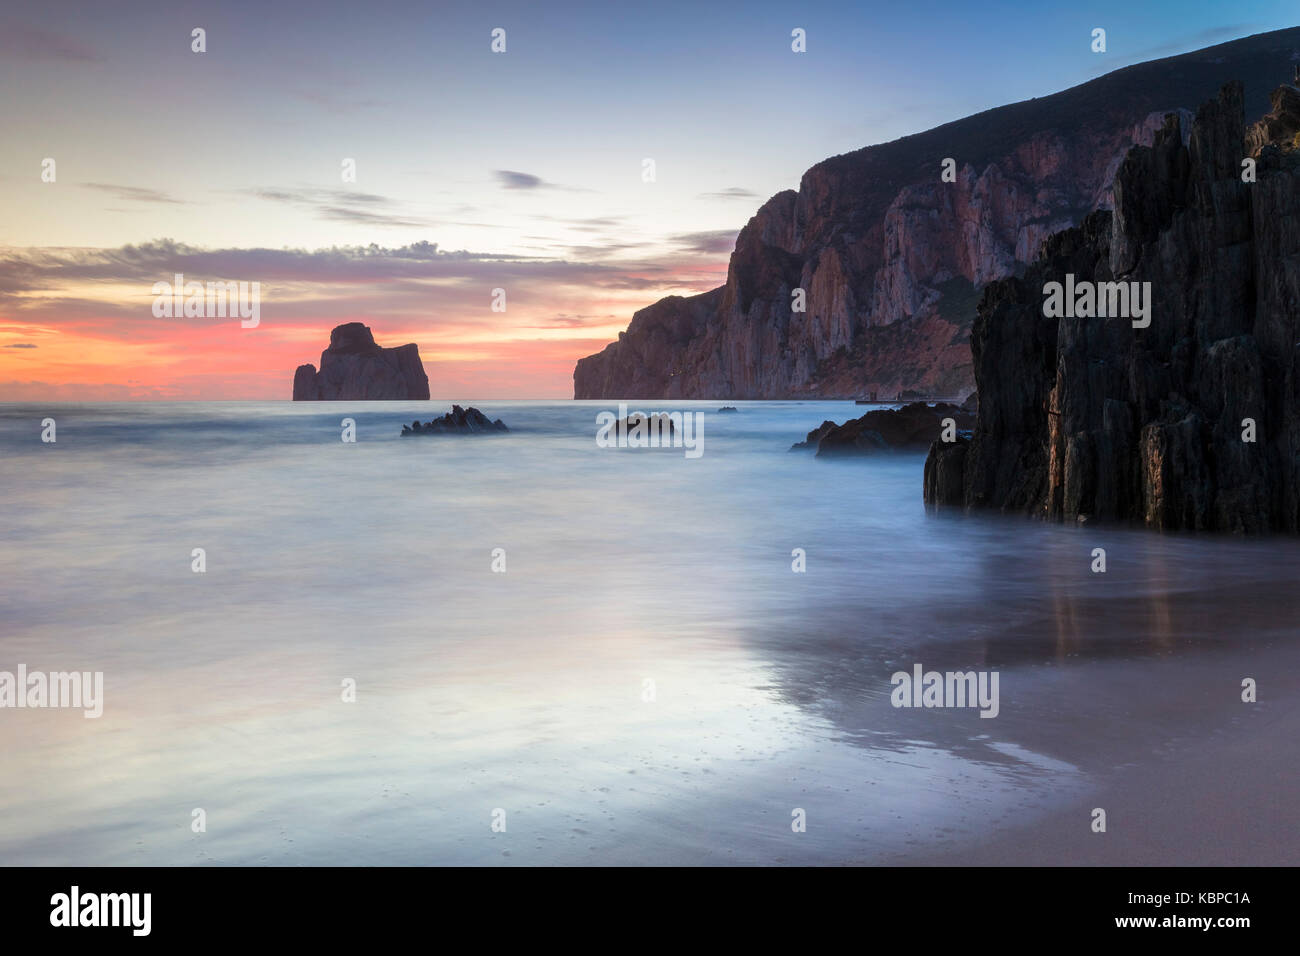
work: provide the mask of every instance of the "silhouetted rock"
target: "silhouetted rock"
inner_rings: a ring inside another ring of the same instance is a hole
[[[734,413],[739,412],[737,408],[733,406],[724,406],[718,409],[718,413]]]
[[[393,348],[382,348],[375,343],[370,329],[362,323],[355,322],[336,327],[331,333],[330,346],[321,354],[320,371],[310,364],[299,366],[294,376],[293,401],[373,400],[428,400],[430,395],[428,381],[415,343]]]
[[[940,439],[946,419],[951,419],[957,435],[973,426],[973,416],[961,407],[942,402],[933,406],[918,401],[898,409],[877,409],[839,425],[829,420],[809,433],[805,441],[793,445],[791,450],[816,450],[817,457],[834,457],[866,455],[882,452],[921,452],[929,448],[931,443]]]
[[[1095,212],[1079,227],[1053,235],[1024,277],[996,281],[985,288],[970,342],[980,400],[972,441],[932,447],[925,471],[925,500],[933,505],[1020,512],[1054,520],[1132,520],[1153,528],[1255,532],[1300,530],[1300,366],[1300,155],[1291,148],[1300,101],[1289,87],[1274,93],[1274,112],[1247,132],[1241,84],[1233,83],[1200,108],[1185,146],[1179,117],[1170,115],[1151,148],[1132,149],[1116,177],[1114,213]],[[1151,282],[1150,325],[1136,329],[1128,317],[1044,317],[1045,285],[1069,276],[1080,282]],[[1243,182],[1243,158],[1257,159],[1257,182]],[[1243,440],[1253,422],[1255,442]]]
[[[402,435],[434,435],[499,433],[509,431],[501,419],[493,421],[476,408],[471,407],[467,409],[453,404],[451,411],[440,418],[422,424],[417,420],[409,426],[403,425]]]
[[[816,450],[821,438],[840,427],[837,423],[831,420],[824,420],[820,426],[809,432],[805,441],[796,443],[791,446],[791,451]]]
[[[640,426],[648,435],[653,429],[662,432],[666,430],[669,435],[675,433],[675,427],[669,413],[664,412],[647,414],[638,412],[630,413],[625,419],[615,421],[611,428],[612,432],[618,434],[627,434],[634,428]]]

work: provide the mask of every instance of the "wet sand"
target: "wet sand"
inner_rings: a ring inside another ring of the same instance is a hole
[[[1114,743],[1110,765],[1100,751],[1080,757],[1091,769],[1080,792],[1046,814],[1010,819],[984,830],[972,828],[960,843],[932,846],[884,861],[919,865],[1252,866],[1293,866],[1300,861],[1300,655],[1287,646],[1247,647],[1122,663],[1125,674],[1105,682],[1133,689],[1129,710],[1110,704],[1107,711],[1130,725],[1130,740]],[[1077,754],[1096,715],[1080,714],[1074,735],[1055,744],[1040,738],[1035,745],[1058,755]],[[1255,677],[1258,696],[1256,703],[1241,702],[1240,678]],[[1092,810],[1099,807],[1107,811],[1106,833],[1092,831]],[[1222,614],[1234,613],[1230,606],[1219,604]],[[1147,677],[1151,682],[1144,694],[1140,688]]]

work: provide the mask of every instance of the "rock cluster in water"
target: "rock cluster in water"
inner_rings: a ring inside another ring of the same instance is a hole
[[[1019,512],[1054,520],[1132,520],[1152,528],[1258,532],[1300,530],[1300,157],[1294,137],[1300,126],[1300,92],[1288,85],[1273,93],[1271,114],[1248,130],[1245,126],[1242,86],[1233,83],[1199,109],[1185,146],[1178,116],[1170,115],[1151,148],[1133,148],[1116,175],[1114,212],[1100,212],[1050,238],[1023,278],[1005,278],[986,287],[973,328],[971,345],[980,406],[971,440],[933,446],[925,466],[924,497],[932,505]],[[1136,328],[1127,318],[1044,317],[1045,286],[1069,276],[1078,282],[1150,282],[1150,325]]]
[[[960,406],[948,403],[929,404],[922,402],[911,403],[899,409],[878,409],[840,425],[828,420],[809,433],[806,440],[792,446],[791,450],[816,450],[816,457],[857,456],[895,451],[923,452],[941,438],[945,420],[951,420],[955,436],[969,433],[974,421],[974,395]]]
[[[491,420],[478,409],[471,407],[466,409],[458,405],[453,405],[451,411],[440,418],[421,424],[418,420],[409,425],[403,425],[401,435],[435,435],[497,433],[509,431],[501,419]]]

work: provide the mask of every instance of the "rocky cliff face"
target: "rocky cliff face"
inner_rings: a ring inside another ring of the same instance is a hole
[[[1152,528],[1256,532],[1300,530],[1300,157],[1294,148],[1300,127],[1300,92],[1288,86],[1274,92],[1268,117],[1246,130],[1241,83],[1233,83],[1198,111],[1185,146],[1178,115],[1169,116],[1151,148],[1134,148],[1117,171],[1114,212],[1095,212],[1079,227],[1053,235],[1026,276],[992,282],[980,302],[971,344],[980,403],[972,440],[933,446],[925,468],[925,497],[929,504],[1019,512],[1056,520],[1099,519],[1139,521]],[[1098,310],[1077,307],[1056,320],[1043,315],[1051,283],[1108,283],[1150,283],[1148,320],[1083,314]]]
[[[428,381],[415,343],[393,348],[382,348],[375,343],[371,330],[362,323],[349,323],[337,327],[331,332],[330,345],[321,355],[319,372],[311,363],[299,366],[294,376],[293,401],[369,400],[427,400],[430,396]]]
[[[1128,147],[1150,143],[1168,110],[1209,97],[1227,80],[1242,75],[1262,108],[1271,77],[1290,74],[1288,60],[1300,47],[1300,30],[1289,29],[1121,70],[1053,96],[995,109],[918,135],[826,160],[806,172],[797,191],[778,193],[761,208],[739,235],[724,287],[694,297],[669,297],[635,314],[627,330],[601,352],[578,361],[574,374],[576,398],[727,398],[856,397],[875,389],[887,395],[906,389],[941,397],[961,397],[973,387],[968,338],[980,284],[1022,272],[1046,236],[1080,222],[1090,211],[1110,206],[1112,181]],[[956,182],[940,180],[945,158],[955,160]],[[792,310],[792,290],[805,290],[806,312]]]

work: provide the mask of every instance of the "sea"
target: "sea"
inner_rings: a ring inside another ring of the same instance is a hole
[[[1249,679],[1266,703],[1270,676],[1295,667],[1300,543],[1043,523],[1018,516],[929,513],[922,502],[922,455],[825,460],[790,448],[820,423],[862,414],[850,402],[689,402],[629,402],[631,410],[700,413],[700,449],[601,447],[598,418],[617,402],[445,400],[431,402],[0,404],[0,671],[101,673],[103,708],[0,706],[0,865],[726,865],[903,863],[1008,834],[1088,795],[1126,767],[1266,715],[1242,700]],[[937,705],[899,706],[899,674],[996,674],[996,714],[942,692]],[[454,401],[506,422],[502,435],[401,436],[402,425],[443,414]]]

